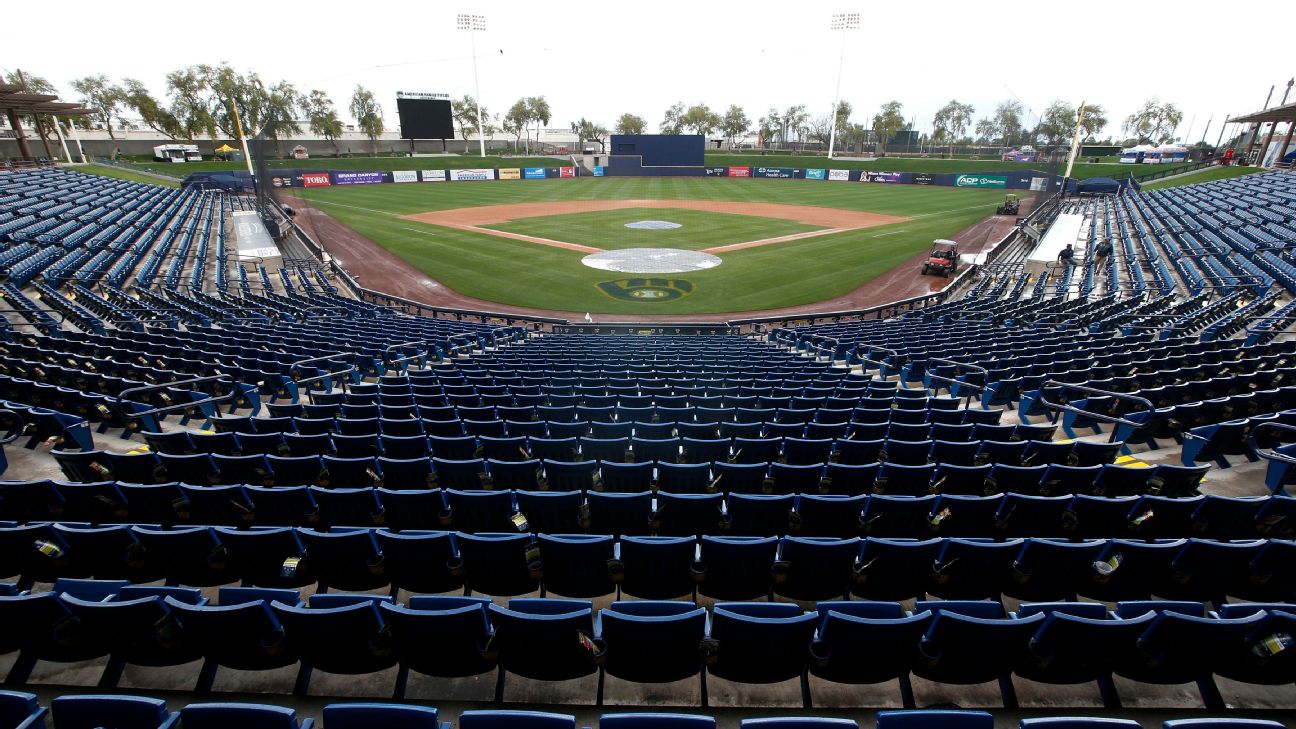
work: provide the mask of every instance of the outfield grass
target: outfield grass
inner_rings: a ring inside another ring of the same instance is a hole
[[[1229,179],[1257,173],[1262,171],[1253,167],[1223,166],[1215,166],[1172,179],[1162,179],[1143,184],[1142,189],[1147,190],[1167,188],[1225,179]]]
[[[267,160],[267,166],[273,169],[381,170],[412,170],[435,169],[548,167],[571,166],[570,158],[559,159],[555,157],[457,156],[438,157],[370,157]],[[143,169],[181,177],[196,172],[246,170],[246,164],[242,162],[213,161],[209,161],[175,164],[154,162],[122,162]]]
[[[715,246],[820,230],[821,226],[808,225],[781,219],[671,208],[633,208],[518,219],[501,224],[481,226],[492,229],[535,236],[612,250],[639,247],[650,247],[694,250]],[[626,228],[625,224],[644,220],[662,220],[680,224],[681,228],[656,230]]]
[[[70,168],[75,171],[113,178],[174,188],[179,186],[179,181],[164,179],[150,175],[139,174],[131,171],[113,167],[97,165],[82,165]]]
[[[1003,191],[893,185],[827,184],[794,180],[747,180],[704,178],[581,178],[573,180],[517,181],[293,189],[300,196],[454,290],[470,296],[506,304],[567,311],[619,314],[687,314],[749,311],[816,302],[846,293],[927,248],[934,238],[946,237],[992,214]],[[582,253],[410,221],[399,216],[417,212],[504,203],[607,199],[706,199],[810,205],[869,211],[914,218],[906,222],[721,254],[724,264],[709,270],[665,277],[687,279],[696,286],[693,295],[665,302],[629,302],[611,298],[596,288],[598,282],[627,277],[581,265]],[[381,289],[381,281],[365,283]]]

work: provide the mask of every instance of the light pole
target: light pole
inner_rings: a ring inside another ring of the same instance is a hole
[[[833,158],[837,125],[838,110],[840,102],[840,88],[846,41],[847,31],[859,29],[859,13],[836,13],[831,15],[830,22],[830,30],[841,31],[841,46],[835,96],[831,114],[832,118],[828,156],[829,160]]]
[[[472,51],[474,75],[474,84],[479,140],[480,153],[481,157],[485,158],[485,130],[481,110],[477,63],[477,57],[475,51],[475,32],[485,30],[486,24],[484,16],[473,14],[457,14],[457,29],[469,31]]]

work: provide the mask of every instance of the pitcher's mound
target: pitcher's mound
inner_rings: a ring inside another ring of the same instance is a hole
[[[667,229],[676,229],[682,227],[682,225],[671,221],[655,220],[644,220],[627,223],[623,226],[632,229],[662,230]]]
[[[631,248],[601,252],[582,257],[582,264],[597,269],[626,273],[642,273],[646,274],[691,272],[713,268],[721,263],[722,259],[713,255],[696,251],[661,248]]]

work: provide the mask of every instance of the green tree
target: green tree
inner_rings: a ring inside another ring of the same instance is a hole
[[[137,79],[125,78],[122,85],[123,89],[122,103],[128,108],[134,110],[148,127],[174,140],[180,138],[183,134],[180,123],[165,105],[152,95],[144,84]]]
[[[1093,104],[1085,103],[1083,114],[1080,124],[1082,135],[1087,139],[1091,139],[1108,126],[1109,122],[1105,108],[1100,104]],[[1182,113],[1179,119],[1181,121]]]
[[[582,117],[579,121],[571,123],[571,130],[578,138],[583,149],[584,143],[588,141],[597,141],[600,146],[600,151],[606,151],[606,138],[608,134],[608,130],[604,127],[594,122],[589,121]]]
[[[1122,129],[1139,143],[1165,143],[1172,140],[1174,131],[1182,120],[1183,114],[1175,104],[1167,102],[1163,103],[1156,97],[1151,97],[1125,120]]]
[[[752,123],[741,107],[736,104],[731,104],[721,118],[718,127],[725,137],[729,147],[733,148],[738,138],[746,136]]]
[[[339,117],[334,103],[324,91],[316,89],[311,91],[303,103],[303,109],[309,123],[310,130],[315,134],[321,136],[331,142],[336,154],[338,150],[336,141],[343,133],[343,123]]]
[[[677,135],[682,133],[683,127],[682,119],[686,111],[685,106],[683,102],[677,102],[668,108],[665,113],[663,120],[659,126],[659,132],[662,134]]]
[[[643,117],[630,113],[623,113],[618,119],[615,128],[615,133],[623,135],[643,134],[646,128],[647,122]]]
[[[384,130],[384,124],[382,110],[373,93],[361,85],[357,85],[354,90],[349,105],[350,114],[357,120],[357,125],[370,141],[372,151],[376,156],[376,142]]]
[[[848,127],[850,123],[849,120],[853,112],[853,107],[848,101],[840,100],[837,105],[835,112],[835,121],[836,127],[839,131]]]
[[[198,135],[204,133],[213,138],[217,137],[217,123],[209,107],[206,78],[198,67],[190,67],[170,72],[166,77],[167,88],[171,101],[168,110],[171,117],[175,120],[177,135],[191,141]],[[237,137],[236,133],[231,125],[226,136]]]
[[[771,107],[765,116],[761,117],[758,121],[758,131],[761,138],[761,142],[768,147],[771,141],[775,141],[781,132],[782,126],[782,117],[777,108]]]
[[[515,136],[514,152],[516,153],[530,118],[526,98],[515,101],[503,118],[503,128],[505,132]]]
[[[804,136],[809,118],[805,105],[793,105],[784,110],[780,116],[781,120],[781,135],[784,142],[789,141],[793,135]]]
[[[1023,108],[1020,102],[1013,100],[1006,100],[997,105],[993,117],[996,131],[1004,146],[1018,144],[1022,136],[1022,118]]]
[[[879,149],[883,149],[904,126],[903,105],[897,99],[885,103],[873,117],[872,127]]]
[[[700,103],[688,108],[680,120],[680,125],[683,129],[690,130],[692,133],[707,136],[720,125],[721,119],[719,115],[711,111],[707,105]]]
[[[305,100],[292,84],[286,81],[281,81],[267,89],[262,110],[261,126],[258,131],[278,143],[282,137],[292,138],[301,132],[296,120],[297,112],[303,105]]]
[[[1046,149],[1055,149],[1066,139],[1071,135],[1075,122],[1076,109],[1070,103],[1063,100],[1054,100],[1046,109],[1034,133],[1037,142],[1042,142]]]
[[[538,143],[541,128],[548,125],[552,118],[552,114],[549,104],[543,95],[536,97],[527,97],[527,101],[528,118],[535,125],[536,137]]]
[[[94,118],[104,125],[110,136],[110,140],[116,141],[112,125],[114,115],[123,103],[125,92],[121,87],[113,84],[105,74],[97,74],[71,80],[71,86],[81,97],[82,105],[95,111]]]
[[[975,109],[969,104],[959,102],[955,99],[948,102],[936,112],[933,119],[934,139],[938,142],[944,142],[949,145],[949,154],[952,158],[954,144],[960,139],[970,123]]]
[[[983,118],[978,120],[974,128],[975,137],[978,144],[988,144],[999,135],[998,126],[994,120],[989,118]]]
[[[460,133],[466,142],[474,134],[479,134],[479,123],[476,100],[473,96],[466,94],[460,99],[452,101],[452,118],[459,127]],[[490,117],[489,111],[484,105],[481,109],[481,123],[489,126],[488,121]]]

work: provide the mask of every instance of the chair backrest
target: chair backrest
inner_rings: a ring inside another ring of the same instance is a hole
[[[90,694],[86,695],[60,696],[54,699],[51,704],[55,727],[62,729],[94,729],[102,727],[122,727],[155,729],[170,717],[165,700],[141,697]]]
[[[322,715],[325,726],[329,729],[371,729],[375,727],[386,729],[440,729],[438,708],[411,705],[370,703],[329,704],[323,710]]]
[[[458,723],[459,729],[575,729],[575,717],[571,715],[541,712],[502,710],[470,710],[462,713]]]

